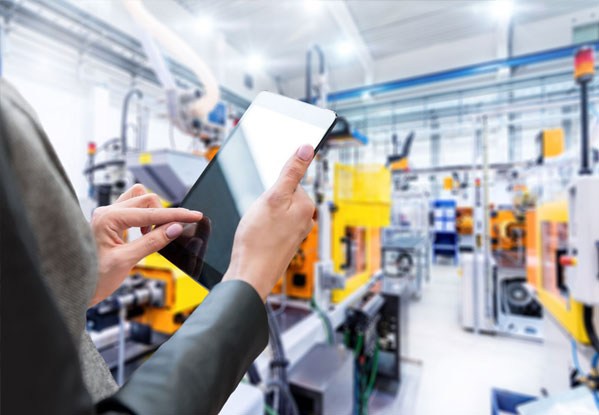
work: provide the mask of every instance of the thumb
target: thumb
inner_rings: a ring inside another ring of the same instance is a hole
[[[288,195],[293,193],[305,174],[312,160],[314,153],[312,146],[306,144],[299,147],[295,154],[287,161],[281,172],[277,181],[274,186],[274,190],[281,194]]]
[[[141,237],[131,242],[124,245],[123,249],[127,251],[127,256],[135,263],[147,256],[158,251],[163,248],[179,236],[180,236],[183,231],[183,226],[179,223],[169,223],[156,227],[155,229]]]

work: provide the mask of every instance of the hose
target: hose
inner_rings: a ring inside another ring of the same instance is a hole
[[[286,400],[291,410],[291,415],[299,415],[299,410],[291,392],[288,385],[280,380],[276,379],[272,379],[268,381],[267,380],[266,385],[267,389],[271,389],[274,386],[278,387],[281,392],[286,396]]]
[[[583,309],[583,316],[584,326],[591,344],[597,353],[599,353],[599,339],[595,330],[593,323],[593,307],[584,304]]]
[[[252,363],[249,368],[247,372],[249,378],[250,384],[255,385],[257,385],[261,383],[261,378],[256,366],[255,363]]]
[[[580,374],[578,375],[583,375],[584,373],[581,369],[578,358],[577,350],[576,346],[576,342],[573,338],[571,341],[571,345],[573,361],[576,371]]]
[[[329,345],[334,345],[334,332],[331,321],[327,314],[322,311],[318,306],[313,298],[310,301],[310,307],[316,311],[316,312],[322,320],[327,334],[327,341]]]
[[[375,381],[378,368],[379,345],[378,340],[375,345],[375,349],[373,358],[373,362],[369,380],[366,391],[366,399],[367,401],[371,393],[374,386]]]
[[[169,54],[174,58],[187,65],[195,74],[204,87],[204,95],[199,99],[193,103],[191,110],[194,117],[203,118],[216,106],[220,98],[220,93],[216,79],[210,69],[188,44],[168,28],[155,17],[146,10],[141,0],[123,0],[122,2],[134,21],[142,30],[158,41]],[[162,65],[158,65],[157,72],[167,72],[168,70]],[[160,61],[156,56],[154,61]],[[153,62],[155,67],[158,62]],[[142,33],[142,37],[145,37],[145,33]],[[162,86],[168,89],[168,85]],[[148,49],[144,51],[148,54]]]
[[[143,93],[138,89],[134,88],[129,91],[126,95],[124,99],[123,104],[121,115],[121,149],[123,156],[127,151],[127,126],[129,103],[134,94],[139,99],[143,98]]]
[[[273,378],[266,382],[267,389],[273,385],[278,386],[278,391],[285,395],[285,403],[291,410],[292,415],[299,415],[299,411],[294,398],[289,389],[286,369],[287,361],[283,345],[280,334],[281,332],[274,312],[271,306],[267,302],[266,308],[269,325],[269,329],[271,345],[271,349],[273,353],[273,358],[271,362],[271,367]],[[278,409],[279,414],[288,413],[281,411],[280,402],[273,406]]]

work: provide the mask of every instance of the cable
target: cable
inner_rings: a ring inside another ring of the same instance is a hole
[[[370,394],[374,386],[375,381],[378,368],[379,345],[378,340],[377,339],[377,341],[375,345],[375,349],[373,359],[373,366],[372,366],[369,380],[366,392],[367,398]]]
[[[376,378],[378,367],[379,346],[378,339],[375,344],[375,348],[369,380],[364,393],[362,397],[362,404],[363,412],[367,415],[368,413],[368,402],[373,389]]]
[[[134,94],[139,100],[143,97],[143,93],[137,88],[133,88],[126,94],[123,103],[121,114],[121,151],[123,155],[127,153],[127,133],[129,103]]]
[[[261,378],[255,363],[252,363],[248,369],[247,373],[249,378],[250,383],[253,385],[257,385],[261,383]]]
[[[581,375],[585,374],[584,373],[581,369],[578,358],[576,343],[576,342],[573,338],[571,341],[571,345],[573,361],[576,371]]]
[[[334,345],[334,331],[332,327],[332,324],[329,318],[318,306],[313,298],[310,301],[310,307],[316,311],[316,312],[322,320],[325,327],[325,330],[327,334],[327,340],[329,345]]]
[[[283,393],[286,397],[285,403],[291,410],[292,415],[299,415],[299,411],[294,398],[289,389],[287,378],[286,366],[288,362],[286,358],[284,349],[280,334],[280,328],[273,310],[269,303],[266,303],[266,308],[269,325],[269,329],[273,358],[271,362],[271,367],[273,378],[266,382],[267,388],[274,385],[278,386],[279,391]],[[283,412],[278,406],[279,413],[287,413],[287,411]]]
[[[287,384],[277,379],[272,379],[268,381],[267,380],[266,385],[267,389],[271,389],[274,386],[278,387],[280,391],[286,395],[286,401],[289,405],[292,415],[299,415],[299,410],[291,392]]]
[[[591,344],[597,353],[599,353],[599,339],[595,331],[593,323],[593,308],[587,305],[583,305],[583,319],[586,332]]]
[[[278,415],[278,413],[271,407],[267,404],[265,402],[265,411],[270,415]]]

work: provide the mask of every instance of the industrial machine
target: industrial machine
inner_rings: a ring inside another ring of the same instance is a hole
[[[543,310],[527,283],[527,236],[527,210],[534,206],[534,198],[530,197],[526,188],[519,183],[519,175],[509,171],[510,184],[507,189],[513,196],[512,204],[493,207],[488,200],[488,177],[484,175],[485,181],[475,180],[475,206],[471,211],[472,219],[469,229],[473,234],[471,253],[463,253],[460,259],[462,283],[460,317],[462,326],[475,332],[494,333],[538,341],[543,340]],[[485,118],[483,122],[485,136],[487,126]],[[455,221],[460,225],[464,228],[462,221]]]
[[[559,376],[547,379],[547,389],[552,391],[551,399],[540,398],[537,408],[546,413],[558,406],[565,407],[565,402],[578,405],[581,411],[588,407],[590,414],[599,411],[599,288],[599,216],[595,212],[599,199],[599,176],[594,175],[589,152],[587,86],[594,74],[593,48],[582,48],[576,53],[574,77],[580,87],[581,138],[580,170],[560,194],[547,196],[539,202],[535,210],[526,212],[527,281],[534,289],[534,293],[546,313],[545,330],[553,347],[547,355],[548,362],[557,369],[553,372]],[[544,132],[543,141],[551,141]],[[563,392],[563,388],[576,388],[571,391]],[[571,359],[563,359],[571,353]],[[531,404],[530,411],[536,406]],[[561,145],[553,143],[557,148]]]
[[[473,208],[468,206],[457,206],[456,209],[456,224],[455,224],[458,237],[458,246],[460,251],[472,251],[474,247],[473,234]]]
[[[428,209],[430,204],[427,195],[423,192],[416,189],[402,191],[397,189],[393,192],[391,214],[391,226],[382,229],[382,269],[384,278],[397,279],[405,279],[409,293],[412,297],[419,298],[422,293],[423,282],[430,280],[430,255],[429,220]]]
[[[390,221],[390,197],[391,179],[389,170],[381,165],[371,164],[352,166],[336,164],[334,178],[334,190],[331,238],[331,247],[333,267],[333,272],[342,275],[345,280],[345,288],[332,289],[331,298],[333,303],[339,302],[348,296],[357,288],[367,282],[380,267],[381,243],[381,229],[389,225]]]

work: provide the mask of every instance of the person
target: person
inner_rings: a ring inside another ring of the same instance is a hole
[[[180,208],[162,209],[156,195],[148,194],[142,185],[134,185],[112,205],[96,209],[90,223],[85,220],[66,174],[32,109],[8,82],[0,78],[0,192],[1,358],[1,390],[0,411],[4,414],[22,413],[67,414],[103,413],[150,414],[216,414],[268,341],[268,325],[264,303],[268,294],[313,226],[314,204],[299,184],[313,156],[313,148],[302,145],[284,167],[276,184],[258,199],[240,221],[235,236],[230,265],[221,283],[217,284],[176,333],[136,370],[126,384],[119,389],[85,329],[85,314],[88,307],[104,299],[116,289],[140,259],[162,248],[182,232],[181,224],[199,220],[203,214]],[[143,236],[132,242],[124,243],[123,230],[140,226]]]

